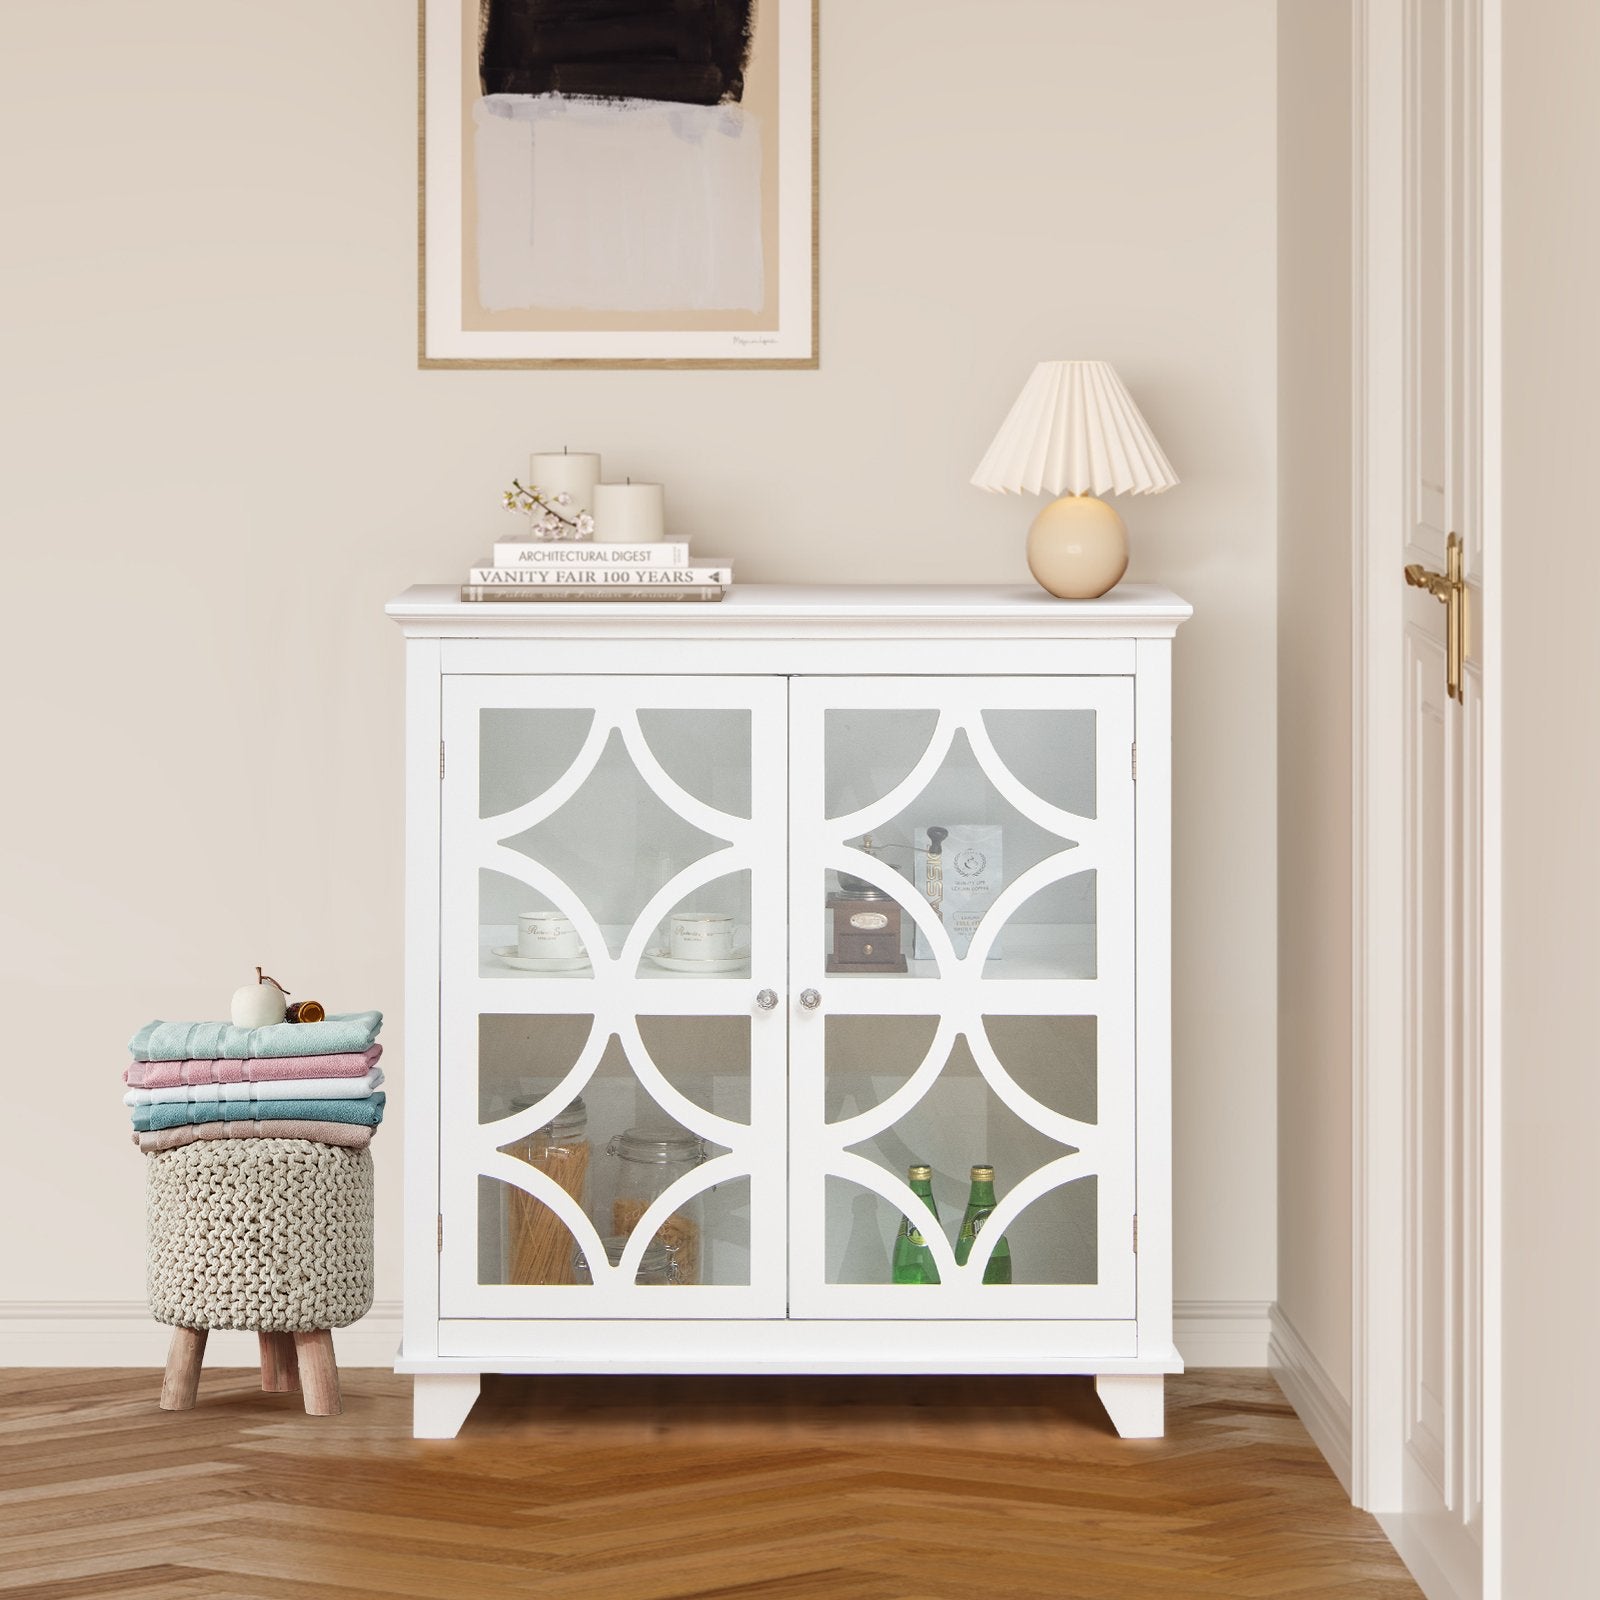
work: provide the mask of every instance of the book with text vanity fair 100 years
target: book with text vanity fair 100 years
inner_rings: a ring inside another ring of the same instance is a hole
[[[648,586],[660,588],[726,585],[732,581],[730,565],[724,563],[675,567],[642,565],[627,567],[606,565],[554,566],[542,568],[480,566],[470,569],[468,581],[470,585],[535,588],[572,586],[609,587]]]

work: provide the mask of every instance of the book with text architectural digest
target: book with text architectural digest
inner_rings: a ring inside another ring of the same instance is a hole
[[[491,564],[498,569],[521,567],[537,568],[590,566],[631,567],[640,565],[681,567],[689,563],[689,547],[687,541],[669,541],[639,544],[541,541],[495,542]]]

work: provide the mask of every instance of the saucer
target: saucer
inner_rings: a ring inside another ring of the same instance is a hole
[[[587,955],[572,957],[527,957],[520,955],[516,945],[502,947],[492,947],[492,953],[506,965],[520,970],[549,973],[570,973],[588,969],[591,964]]]
[[[647,959],[665,970],[682,973],[706,975],[736,971],[748,965],[750,954],[748,949],[736,952],[731,958],[717,959],[696,959],[672,957],[666,949],[645,951]]]

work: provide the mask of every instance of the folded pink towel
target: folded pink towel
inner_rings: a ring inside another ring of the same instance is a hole
[[[157,1153],[198,1141],[237,1138],[276,1138],[299,1139],[351,1148],[364,1148],[369,1144],[375,1129],[369,1126],[311,1120],[267,1119],[188,1124],[132,1134],[134,1141],[143,1153]]]
[[[302,1078],[364,1077],[382,1056],[382,1045],[374,1044],[362,1053],[266,1058],[132,1062],[123,1073],[124,1082],[131,1087],[164,1088],[182,1085],[219,1084]]]

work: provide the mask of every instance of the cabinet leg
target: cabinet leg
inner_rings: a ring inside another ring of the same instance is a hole
[[[1159,1438],[1164,1436],[1164,1377],[1159,1374],[1102,1374],[1095,1377],[1097,1395],[1121,1438]]]
[[[282,1393],[298,1391],[300,1387],[297,1359],[293,1334],[288,1332],[259,1332],[258,1338],[262,1390],[266,1392]]]
[[[160,1408],[166,1410],[186,1410],[194,1407],[208,1330],[177,1326],[173,1329],[160,1397]]]
[[[443,1374],[419,1374],[414,1377],[413,1437],[420,1439],[454,1439],[479,1396],[481,1377],[476,1373],[447,1373]]]
[[[331,1330],[322,1329],[308,1332],[296,1332],[293,1336],[306,1413],[315,1416],[338,1415],[343,1410]]]

